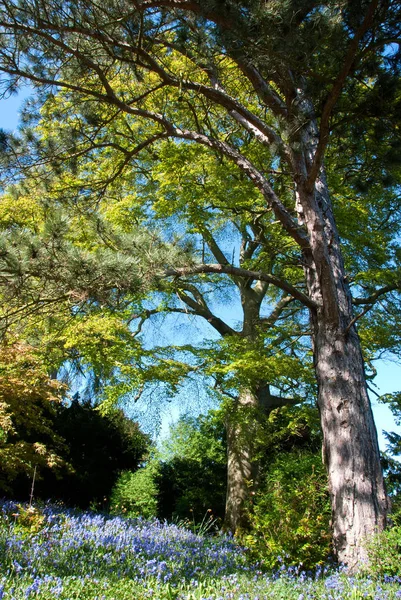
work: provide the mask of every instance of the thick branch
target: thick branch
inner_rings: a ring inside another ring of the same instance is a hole
[[[183,302],[192,309],[192,313],[194,313],[203,318],[223,337],[228,335],[232,336],[239,334],[221,319],[215,316],[210,310],[205,303],[201,305],[192,298],[183,292],[178,290],[178,295]]]
[[[272,87],[262,76],[256,67],[253,65],[240,60],[236,59],[236,63],[242,72],[251,83],[256,94],[272,111],[276,116],[283,117],[288,117],[288,110],[286,104]]]
[[[154,58],[148,54],[143,53],[145,59],[149,66],[149,70],[157,73],[164,83],[173,87],[183,90],[194,91],[198,95],[202,95],[216,104],[226,109],[232,117],[248,131],[252,133],[260,142],[266,145],[275,144],[277,148],[283,148],[283,143],[281,137],[261,119],[242,105],[239,101],[228,94],[217,82],[212,86],[207,86],[198,82],[185,79],[177,79],[168,74]],[[289,154],[284,147],[284,152],[289,160]]]
[[[164,271],[164,276],[172,276],[179,277],[192,274],[209,273],[225,274],[260,281],[265,281],[274,285],[290,294],[294,298],[298,300],[304,305],[311,309],[316,309],[316,304],[305,294],[287,282],[275,276],[260,272],[253,271],[229,265],[211,264],[203,264],[189,267],[179,268],[171,268]]]
[[[29,26],[19,23],[0,23],[6,27],[24,32],[29,35],[35,35],[40,37],[60,48],[67,54],[74,56],[88,68],[97,74],[109,98],[117,97],[102,68],[85,54],[76,49],[71,47],[62,40],[48,33],[44,29],[49,29],[54,31],[75,32],[86,37],[93,38],[110,46],[122,48],[131,54],[135,50],[147,64],[148,69],[158,74],[163,83],[177,88],[191,90],[206,97],[215,103],[223,107],[243,126],[254,134],[262,143],[267,144],[273,143],[278,147],[282,147],[282,141],[275,131],[271,128],[218,85],[211,87],[192,81],[174,78],[164,69],[156,59],[140,47],[133,47],[99,31],[94,32],[84,28],[60,26],[44,21],[44,28],[40,28]],[[111,55],[115,56],[112,50]]]
[[[197,287],[187,281],[182,281],[182,279],[179,283],[179,289],[176,293],[180,293],[182,289],[183,291],[191,293],[195,301],[198,305],[204,309],[209,310],[206,302],[203,295]]]
[[[225,255],[216,241],[214,237],[210,231],[205,228],[198,227],[201,230],[202,236],[206,242],[210,250],[217,261],[222,265],[229,264],[229,262]]]
[[[292,295],[288,295],[290,296],[285,296],[279,300],[275,307],[272,311],[268,317],[263,317],[260,319],[262,324],[268,328],[272,327],[280,317],[283,312],[288,305],[295,299]]]
[[[151,116],[149,112],[136,108],[137,114],[153,118],[165,126],[169,134],[179,138],[191,140],[216,150],[230,159],[252,180],[255,185],[261,192],[268,204],[272,209],[276,217],[287,232],[303,250],[308,251],[310,249],[308,236],[302,228],[293,218],[277,196],[267,180],[256,168],[251,162],[231,146],[225,142],[220,141],[198,133],[193,131],[185,130],[175,127],[160,115]]]
[[[191,0],[142,0],[142,2],[137,2],[139,8],[143,9],[156,8],[167,8],[179,10],[184,10],[192,12],[195,14],[200,14],[205,18],[225,28],[233,27],[233,22],[229,19],[227,15],[222,15],[214,11],[210,11],[206,13],[204,5],[199,2]]]
[[[219,26],[224,30],[231,30],[238,27],[238,23],[233,20],[226,10],[224,15],[207,9],[204,2],[197,2],[189,0],[143,0],[140,5],[141,9],[154,8],[167,8],[185,10],[201,16]],[[288,111],[285,103],[277,93],[261,75],[255,66],[235,56],[231,56],[230,51],[229,54],[252,85],[254,90],[260,99],[272,110],[275,115],[287,117]]]
[[[357,321],[370,311],[373,307],[373,305],[366,305],[364,309],[358,314],[353,318],[351,320],[345,330],[345,334],[346,336],[351,329],[354,325],[355,325]]]
[[[283,397],[272,395],[270,395],[268,408],[272,410],[276,408],[280,408],[284,406],[292,405],[293,406],[301,403],[300,399],[298,398],[291,398]]]
[[[193,131],[185,130],[173,126],[163,115],[131,106],[130,104],[121,100],[107,90],[105,94],[93,89],[84,87],[79,84],[71,83],[55,78],[37,75],[29,71],[18,68],[5,67],[4,70],[13,75],[17,75],[47,85],[54,85],[58,87],[62,87],[92,96],[117,107],[127,113],[143,117],[159,123],[166,131],[168,135],[197,142],[214,149],[228,157],[250,178],[262,193],[278,219],[289,234],[303,250],[309,249],[309,241],[307,236],[277,197],[266,178],[256,169],[252,163],[227,143]],[[203,86],[208,94],[214,94],[220,103],[224,100],[229,108],[241,109],[236,102],[217,90]],[[248,113],[247,117],[252,117],[252,113]]]

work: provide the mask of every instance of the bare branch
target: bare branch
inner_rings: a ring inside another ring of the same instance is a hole
[[[203,237],[216,260],[222,265],[229,264],[229,262],[222,250],[220,248],[211,232],[205,228],[199,227]]]
[[[367,312],[373,308],[373,305],[367,305],[364,309],[351,320],[347,326],[344,332],[344,335],[347,336],[350,330],[360,318],[364,316]]]
[[[272,327],[280,317],[283,312],[288,305],[294,301],[294,297],[291,295],[285,296],[279,300],[275,307],[272,311],[268,317],[261,318],[261,323],[267,327]]]
[[[138,115],[148,116],[164,125],[170,135],[179,138],[191,140],[216,150],[229,158],[252,180],[255,185],[261,192],[268,204],[272,209],[276,217],[287,232],[305,252],[310,250],[309,239],[306,233],[303,229],[292,217],[275,193],[270,184],[267,180],[250,161],[231,146],[225,142],[206,136],[197,132],[181,129],[174,126],[161,115],[157,115],[140,109],[135,109]]]
[[[194,313],[203,318],[223,337],[228,335],[232,336],[239,334],[221,319],[215,316],[209,309],[206,304],[201,304],[197,302],[189,296],[182,291],[178,290],[177,292],[179,297],[185,304],[191,308]]]

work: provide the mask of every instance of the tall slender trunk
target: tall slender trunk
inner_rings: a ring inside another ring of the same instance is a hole
[[[226,420],[227,444],[227,485],[225,515],[225,528],[234,533],[247,528],[247,509],[256,481],[258,466],[255,460],[256,448],[256,435],[257,421],[255,417],[259,409],[258,394],[250,390],[242,389],[231,413]]]
[[[225,518],[225,528],[234,533],[248,528],[248,511],[252,509],[252,498],[258,485],[259,473],[259,453],[261,449],[258,444],[258,429],[273,409],[287,405],[295,405],[299,400],[272,395],[268,384],[260,384],[255,390],[242,389],[231,413],[226,420],[227,442],[227,488]]]
[[[258,444],[258,431],[269,413],[275,408],[296,404],[297,400],[275,396],[270,393],[269,382],[261,380],[252,387],[243,387],[240,391],[237,401],[233,403],[231,414],[227,415],[226,423],[227,441],[227,487],[225,517],[225,528],[234,533],[248,528],[248,512],[251,508],[253,494],[258,483],[259,469],[259,454],[261,449]],[[257,284],[253,287],[247,283],[239,285],[243,314],[243,326],[241,334],[245,341],[256,341],[260,322],[260,310],[267,288],[264,284]]]
[[[298,182],[297,191],[299,218],[309,232],[310,250],[304,253],[305,272],[309,296],[316,303],[317,309],[311,312],[313,339],[314,362],[318,386],[318,399],[323,437],[323,456],[327,468],[331,501],[334,550],[339,561],[354,569],[364,556],[363,540],[366,536],[385,527],[387,500],[380,463],[377,435],[367,390],[361,346],[353,320],[352,302],[340,248],[339,239],[325,177],[323,170],[312,192],[305,184]],[[316,138],[316,128],[312,122],[311,129],[304,134],[304,155],[313,155]]]

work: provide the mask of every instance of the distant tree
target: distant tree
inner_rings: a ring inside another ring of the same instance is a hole
[[[382,455],[382,460],[387,488],[392,504],[392,521],[401,526],[401,435],[395,432],[383,432],[387,439],[386,450]],[[392,412],[397,425],[401,425],[401,393],[393,393],[382,396],[381,401],[388,405]]]
[[[211,411],[206,416],[192,417],[183,417],[174,425],[170,427],[169,437],[164,441],[159,462],[159,470],[156,480],[158,487],[158,513],[161,518],[173,518],[188,519],[199,524],[206,515],[219,519],[221,525],[224,519],[227,478],[227,460],[226,455],[227,449],[226,436],[222,414],[217,411]]]
[[[122,514],[129,517],[138,517],[149,518],[158,516],[158,501],[159,489],[157,485],[160,465],[158,459],[152,455],[145,458],[147,463],[143,465],[136,471],[127,470],[120,473],[114,485],[110,495],[110,512],[118,514]]]
[[[65,442],[66,450],[64,457],[68,467],[57,476],[49,471],[38,484],[37,494],[44,498],[60,499],[68,504],[85,508],[91,505],[106,508],[109,504],[111,490],[121,471],[128,470],[135,471],[147,453],[150,442],[149,436],[141,432],[138,424],[125,416],[122,410],[115,409],[102,416],[91,404],[81,405],[76,398],[70,405],[60,407],[54,418],[53,425],[56,432]]]
[[[285,556],[288,563],[303,563],[309,567],[326,559],[332,548],[329,525],[330,509],[326,472],[321,462],[321,436],[317,409],[310,406],[279,407],[271,411],[262,428],[258,429],[259,469],[256,481],[247,481],[252,491],[245,506],[247,527],[237,531],[237,535],[250,547],[256,556],[271,567],[276,566],[278,555]],[[159,456],[155,456],[146,466],[131,477],[122,480],[118,492],[121,508],[138,510],[137,494],[146,479],[147,484],[144,496],[149,506],[149,492],[157,503],[157,514],[160,518],[185,520],[196,526],[211,515],[221,526],[223,522],[227,470],[226,463],[227,442],[225,429],[226,411],[222,409],[197,417],[184,417],[171,427],[169,435],[163,442]]]
[[[28,499],[35,474],[34,497],[61,499],[70,504],[86,507],[91,503],[106,504],[111,488],[121,470],[129,469],[135,470],[146,453],[150,442],[148,436],[141,432],[138,424],[127,418],[121,410],[114,409],[104,416],[90,404],[80,405],[76,397],[72,402],[65,400],[66,385],[48,376],[48,365],[39,352],[24,342],[14,342],[0,347],[0,489],[3,494],[22,499]]]

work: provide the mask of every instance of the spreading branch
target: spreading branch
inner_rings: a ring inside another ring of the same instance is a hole
[[[288,293],[294,298],[299,301],[305,306],[313,310],[317,308],[316,304],[305,294],[287,282],[275,276],[261,272],[253,271],[230,265],[210,264],[203,264],[189,267],[179,268],[170,268],[164,271],[164,276],[181,277],[193,274],[206,274],[211,273],[231,275],[258,281],[265,281],[272,284]]]
[[[221,319],[213,314],[207,306],[206,304],[201,304],[197,302],[187,294],[180,290],[178,290],[177,293],[179,297],[186,305],[192,309],[192,313],[203,318],[222,336],[234,336],[239,334],[237,332]]]
[[[395,291],[401,289],[401,281],[383,287],[377,290],[369,296],[364,298],[353,298],[353,305],[366,305],[373,306],[380,297],[390,292]]]

